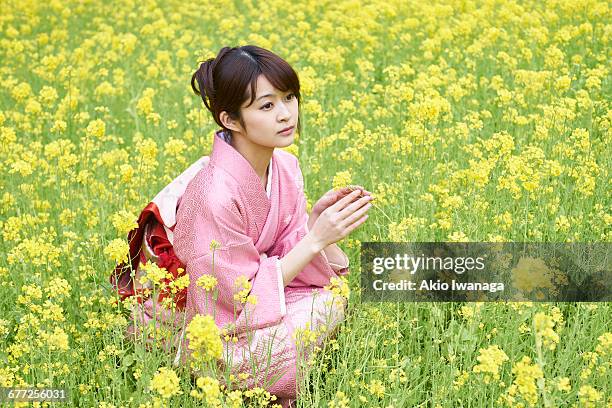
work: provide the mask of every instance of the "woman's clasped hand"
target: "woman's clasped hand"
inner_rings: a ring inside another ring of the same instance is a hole
[[[337,242],[341,240],[366,221],[368,217],[367,212],[372,206],[370,202],[373,198],[366,190],[360,189],[356,189],[334,203],[321,212],[312,226],[311,231],[316,240],[320,242],[324,247]]]

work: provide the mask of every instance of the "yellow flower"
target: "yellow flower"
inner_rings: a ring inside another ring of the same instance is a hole
[[[512,215],[507,211],[506,210],[503,214],[495,215],[493,219],[495,224],[495,225],[499,226],[502,230],[507,231],[511,229],[513,222]]]
[[[104,253],[111,258],[114,262],[119,263],[128,263],[129,245],[124,239],[117,238],[111,241],[104,249]]]
[[[238,290],[234,295],[234,300],[239,302],[240,304],[244,304],[247,302],[252,285],[249,281],[247,277],[243,275],[241,275],[236,278],[234,282],[234,287]]]
[[[211,251],[215,250],[221,247],[221,243],[214,239],[212,241],[211,239],[210,245],[209,247]]]
[[[410,238],[415,231],[420,227],[424,227],[426,220],[423,218],[417,217],[410,215],[402,219],[399,223],[393,222],[389,224],[389,232],[388,237],[390,241],[399,242],[410,241]]]
[[[168,399],[175,395],[179,395],[183,392],[180,390],[179,379],[177,375],[171,368],[161,367],[158,371],[153,377],[150,383],[150,388],[160,394],[161,398]]]
[[[190,283],[190,278],[188,274],[183,274],[183,275],[170,282],[169,285],[172,290],[172,293],[176,293],[179,291],[188,287]],[[177,268],[177,272],[179,275],[185,271],[181,268]]]
[[[457,390],[465,384],[469,378],[469,372],[467,371],[462,371],[456,374],[457,379],[453,381],[453,389]]]
[[[599,344],[596,347],[595,351],[603,358],[603,357],[612,355],[612,333],[608,332],[598,337]]]
[[[318,337],[316,330],[310,330],[310,322],[306,322],[303,328],[296,328],[292,336],[299,348],[305,348],[312,344],[316,342]]]
[[[343,297],[348,300],[350,296],[350,288],[347,281],[346,277],[342,276],[335,276],[330,278],[330,284],[324,287],[324,289],[328,290],[335,294]]]
[[[578,394],[581,404],[588,407],[593,407],[596,405],[593,403],[601,401],[602,397],[602,392],[598,391],[593,387],[589,385],[584,385],[579,388]]]
[[[559,378],[557,384],[557,389],[560,391],[565,392],[569,392],[571,389],[569,378],[565,377],[561,377],[563,378]]]
[[[339,171],[334,177],[332,182],[332,186],[334,190],[340,190],[345,187],[351,184],[351,173],[348,171]]]
[[[19,102],[24,100],[31,96],[32,96],[32,91],[31,87],[28,83],[24,82],[23,82],[18,85],[13,87],[11,91],[11,94],[14,99]]]
[[[112,223],[115,228],[120,235],[126,234],[133,229],[138,228],[137,220],[135,216],[131,213],[125,210],[121,210],[111,216]]]
[[[239,408],[243,406],[242,391],[240,390],[235,390],[228,392],[226,395],[226,406],[233,408]]]
[[[375,380],[371,380],[367,387],[368,391],[374,396],[379,397],[377,398],[382,398],[384,397],[385,387],[381,381],[376,379]]]
[[[72,288],[68,281],[62,278],[58,277],[52,279],[47,286],[46,290],[48,294],[49,298],[57,298],[61,299],[69,295]]]
[[[156,263],[152,262],[148,262],[140,265],[141,270],[144,272],[139,280],[141,284],[145,285],[148,282],[152,282],[153,285],[158,286],[160,285],[162,280],[166,278],[168,279],[173,276],[164,268],[160,268]]]
[[[328,408],[345,408],[349,407],[349,400],[346,396],[344,392],[340,391],[337,391],[335,396],[333,400],[329,401],[328,406]]]
[[[546,313],[539,312],[534,316],[533,320],[536,336],[536,342],[540,342],[546,347],[550,348],[550,350],[555,350],[556,345],[559,341],[559,336],[553,329],[555,323],[552,317],[545,314]]]
[[[67,127],[67,123],[63,120],[55,120],[53,125],[51,129],[51,132],[56,133],[63,133],[66,131]]]
[[[136,148],[144,164],[145,163],[149,163],[155,161],[157,156],[158,150],[157,144],[154,140],[150,138],[140,140],[136,145]]]
[[[404,370],[400,368],[394,368],[390,370],[389,379],[390,381],[394,381],[398,380],[402,383],[406,383],[408,379],[407,380],[406,374]]]
[[[213,276],[207,274],[203,274],[196,282],[196,285],[201,287],[205,289],[207,291],[211,291],[216,287],[218,282],[217,279]]]
[[[448,235],[447,239],[451,242],[468,242],[471,240],[461,231],[454,231],[453,233]]]
[[[299,155],[299,151],[298,147],[295,143],[293,144],[288,146],[284,148],[282,148],[283,150],[288,152],[292,154],[297,157]]]
[[[276,400],[277,398],[276,396],[271,394],[263,388],[259,387],[257,387],[244,391],[243,395],[248,398],[250,398],[252,403],[257,404],[254,406],[269,406],[269,402]]]
[[[180,139],[170,138],[164,146],[164,152],[171,157],[176,158],[180,157],[184,152],[187,148],[186,143]],[[168,126],[170,129],[170,122]],[[175,123],[177,121],[171,121]]]
[[[10,330],[8,326],[9,325],[9,321],[4,319],[0,319],[0,337],[4,337],[5,335],[9,333]]]
[[[187,338],[189,342],[189,349],[193,351],[193,357],[198,360],[202,360],[206,361],[210,359],[217,359],[221,358],[222,352],[222,344],[219,330],[212,316],[208,315],[203,315],[197,314],[192,320],[187,327]]]
[[[101,120],[100,119],[96,119],[96,120],[91,121],[88,125],[86,129],[86,134],[89,136],[96,138],[102,138],[105,134],[106,126],[105,128],[105,123]]]
[[[555,82],[555,88],[559,91],[565,91],[569,89],[571,84],[571,79],[568,75],[565,75],[558,77]]]
[[[42,103],[46,105],[49,105],[56,101],[58,97],[58,94],[55,88],[46,85],[41,88],[41,89],[39,93],[39,97]]]
[[[543,378],[543,373],[541,369],[537,364],[532,364],[531,358],[525,356],[513,366],[512,373],[516,375],[513,383],[508,392],[511,396],[515,396],[517,393],[523,397],[530,405],[535,405],[538,400],[538,390],[536,386],[536,380]]]
[[[55,327],[53,333],[44,333],[43,336],[48,345],[50,350],[58,350],[65,351],[69,349],[69,342],[68,335],[64,331],[64,330],[59,327]]]
[[[103,81],[95,88],[94,92],[93,92],[97,100],[100,100],[102,97],[107,96],[111,96],[115,94],[116,90],[111,83],[107,81]]]
[[[563,215],[559,216],[555,219],[555,231],[567,232],[571,226],[571,225],[567,217]]]
[[[119,167],[119,172],[121,179],[122,183],[129,183],[132,179],[135,173],[135,172],[134,168],[129,164],[125,163]]]
[[[201,389],[202,393],[197,390],[192,390],[191,395],[196,398],[204,399],[207,405],[207,406],[220,407],[221,403],[220,396],[222,395],[220,389],[218,380],[207,376],[208,377],[198,377],[196,382],[197,387]]]
[[[473,367],[473,371],[477,373],[480,372],[487,373],[484,380],[488,384],[491,378],[498,380],[499,378],[499,369],[502,364],[509,359],[505,352],[496,345],[492,345],[485,349],[480,349],[479,351],[480,355],[476,359],[480,362]]]
[[[155,93],[155,90],[151,88],[147,88],[143,91],[143,95],[137,102],[136,107],[137,113],[146,116],[154,112],[153,103],[152,99]]]
[[[23,285],[21,289],[23,294],[18,296],[17,303],[26,305],[36,300],[40,300],[42,297],[42,290],[38,287],[34,285]]]

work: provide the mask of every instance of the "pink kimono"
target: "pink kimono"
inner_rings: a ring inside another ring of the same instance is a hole
[[[185,266],[190,278],[185,309],[186,325],[197,314],[213,314],[219,328],[234,328],[232,332],[239,338],[237,343],[223,341],[224,352],[223,368],[230,368],[232,373],[254,373],[240,386],[251,387],[260,386],[279,397],[284,406],[297,397],[296,376],[297,360],[305,358],[316,344],[320,346],[344,317],[345,300],[322,288],[330,283],[330,277],[348,274],[348,259],[344,253],[341,264],[330,263],[323,250],[284,288],[279,259],[285,256],[308,232],[306,204],[302,175],[297,158],[285,151],[276,148],[271,158],[267,192],[249,162],[226,141],[226,133],[216,131],[209,164],[198,172],[189,183],[180,201],[173,240],[175,253]],[[211,293],[196,285],[196,281],[204,274],[213,274],[210,244],[213,239],[222,244],[214,253],[214,275],[218,281],[218,297],[215,302]],[[256,296],[257,304],[240,304],[234,300],[234,282],[238,276],[245,276],[252,285],[250,294]],[[293,336],[294,330],[306,328],[319,333],[314,344],[298,352]],[[269,385],[280,375],[280,379]]]

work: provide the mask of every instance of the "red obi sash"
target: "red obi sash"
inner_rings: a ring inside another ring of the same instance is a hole
[[[117,292],[122,300],[131,296],[136,296],[137,302],[142,303],[147,300],[151,293],[151,289],[143,288],[134,288],[134,283],[131,276],[132,271],[138,272],[141,266],[149,262],[155,262],[160,268],[164,268],[171,274],[171,278],[163,278],[158,297],[158,303],[168,297],[172,297],[178,310],[183,310],[186,302],[187,287],[174,294],[168,288],[169,283],[179,278],[185,274],[185,266],[175,254],[172,243],[173,237],[173,232],[176,222],[176,212],[180,204],[180,200],[189,182],[200,170],[208,164],[209,156],[204,156],[194,163],[161,191],[155,197],[141,212],[137,221],[138,227],[130,231],[127,238],[129,243],[129,262],[117,265],[110,276],[110,283]]]
[[[111,275],[110,282],[117,291],[122,300],[130,296],[136,296],[139,303],[143,303],[150,294],[151,290],[146,288],[134,289],[134,283],[130,274],[131,270],[136,271],[147,262],[154,262],[161,268],[165,268],[173,277],[161,279],[161,289],[158,298],[159,303],[165,298],[174,296],[174,301],[179,310],[183,310],[186,299],[186,288],[173,295],[168,288],[168,284],[185,274],[185,265],[176,257],[172,244],[168,238],[158,207],[155,203],[151,201],[141,213],[137,222],[139,227],[129,232],[128,239],[130,246],[130,264],[118,264]]]

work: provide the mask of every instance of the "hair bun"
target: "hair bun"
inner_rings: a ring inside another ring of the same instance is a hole
[[[201,62],[200,66],[192,76],[191,84],[193,92],[197,95],[201,97],[207,108],[212,112],[211,103],[214,98],[213,69],[213,65],[215,61],[215,58],[209,58],[208,60]],[[198,86],[196,88],[196,81]]]

